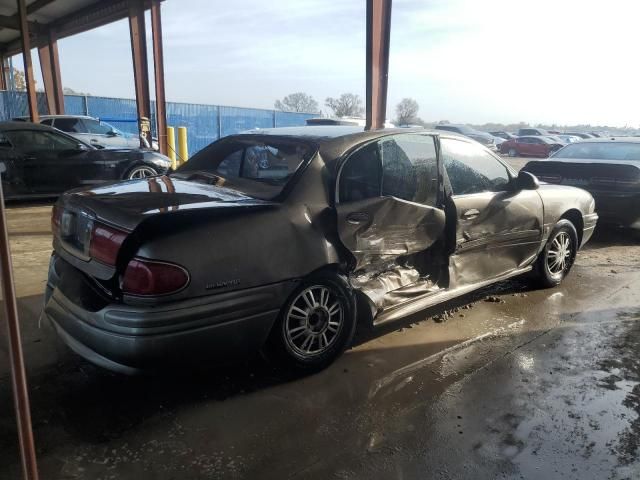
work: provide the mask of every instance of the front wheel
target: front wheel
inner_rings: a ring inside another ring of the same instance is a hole
[[[546,244],[537,261],[536,268],[540,283],[545,287],[554,287],[561,283],[563,279],[567,276],[575,260],[578,247],[578,236],[574,225],[568,220],[562,219],[556,225],[552,231]]]
[[[312,278],[303,282],[294,292],[284,306],[270,336],[267,346],[267,353],[289,365],[301,370],[310,371],[319,370],[329,365],[348,347],[354,335],[356,323],[356,314],[353,299],[345,283],[338,276]]]
[[[134,179],[140,179],[158,175],[158,172],[152,167],[145,165],[139,165],[130,170],[127,175],[127,179],[133,180]]]

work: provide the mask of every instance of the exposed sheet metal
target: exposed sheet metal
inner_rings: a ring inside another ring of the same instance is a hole
[[[421,278],[421,273],[407,261],[407,256],[426,250],[443,234],[445,223],[445,212],[433,207],[406,201],[393,197],[368,199],[338,206],[338,220],[340,238],[353,255],[355,259],[354,273],[351,278],[353,286],[364,293],[378,310],[383,309],[407,299],[408,296],[423,294],[434,283],[425,278]],[[389,294],[395,291],[399,293],[395,296]]]
[[[356,261],[355,272],[367,265],[381,263],[399,256],[412,254],[427,249],[443,234],[445,223],[445,211],[433,207],[406,201],[393,197],[378,197],[337,206],[340,239],[354,256]]]

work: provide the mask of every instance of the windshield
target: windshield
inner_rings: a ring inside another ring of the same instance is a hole
[[[272,198],[279,194],[304,161],[308,159],[315,150],[308,144],[299,140],[284,139],[248,135],[227,138],[214,143],[199,152],[177,170],[176,175],[193,177],[194,172],[210,184],[212,178],[222,178],[227,186],[231,185],[241,191],[260,198]]]
[[[604,142],[583,142],[569,145],[558,151],[554,157],[559,158],[591,159],[608,160],[631,160],[640,161],[640,143],[636,143],[626,142],[622,143]]]

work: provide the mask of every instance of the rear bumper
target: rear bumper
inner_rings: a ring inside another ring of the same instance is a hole
[[[595,200],[596,206],[596,210],[600,217],[601,222],[619,225],[624,227],[628,227],[640,230],[640,193],[617,192],[609,191],[590,191]]]
[[[291,281],[240,291],[224,293],[183,301],[152,306],[132,306],[105,300],[84,276],[76,271],[70,274],[67,265],[62,275],[58,275],[56,264],[63,261],[53,256],[50,271],[45,314],[61,338],[72,350],[93,363],[107,369],[129,374],[160,369],[172,365],[191,362],[200,363],[205,359],[222,362],[247,356],[257,351],[265,341],[282,305],[298,282]]]

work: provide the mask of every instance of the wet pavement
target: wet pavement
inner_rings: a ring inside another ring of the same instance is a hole
[[[100,370],[70,353],[47,328],[37,328],[50,242],[48,235],[48,207],[18,207],[9,212],[24,343],[30,382],[34,427],[42,479],[352,478],[356,479],[471,478],[640,479],[640,242],[624,232],[599,232],[579,257],[570,277],[558,289],[533,290],[524,278],[502,283],[436,309],[426,311],[378,331],[359,331],[353,348],[325,371],[305,377],[274,369],[257,359],[230,367],[210,365],[153,377],[123,377]],[[7,363],[4,318],[0,327],[0,480],[21,477]]]

